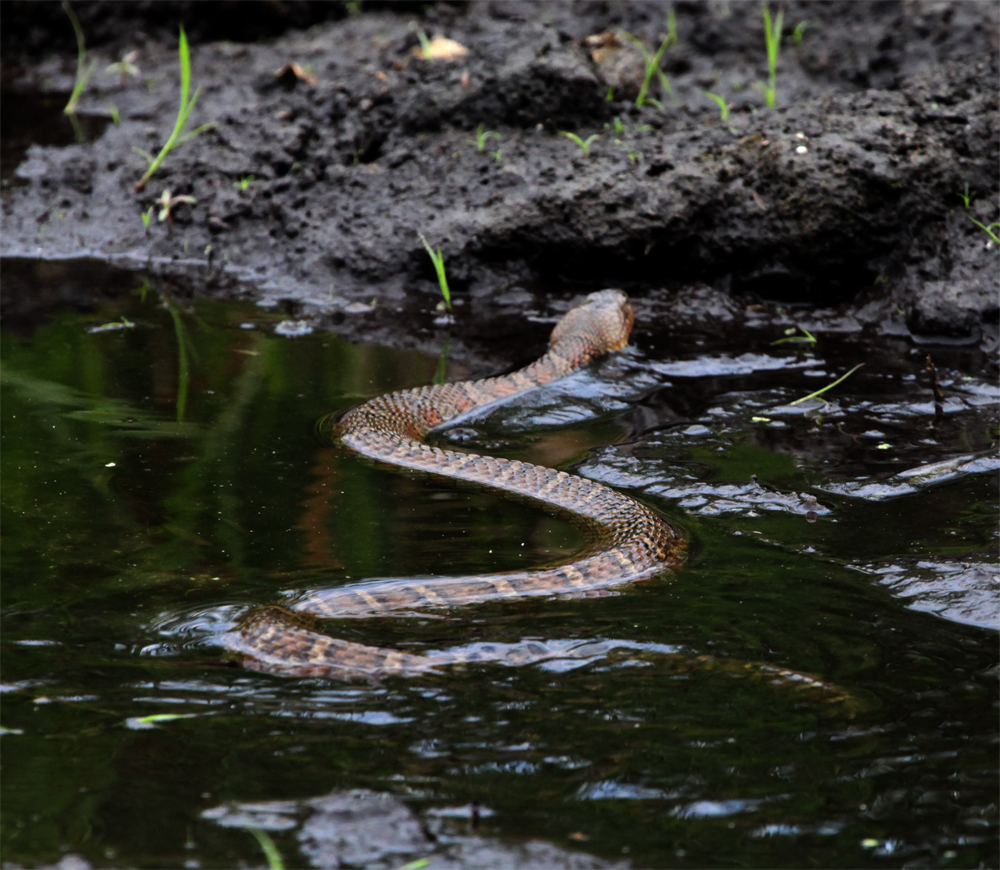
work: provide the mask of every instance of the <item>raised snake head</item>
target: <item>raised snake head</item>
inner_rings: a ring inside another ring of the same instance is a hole
[[[585,303],[567,312],[554,328],[549,341],[550,347],[554,347],[560,342],[571,337],[585,336],[593,345],[592,357],[620,349],[626,345],[635,319],[634,311],[626,293],[617,289],[605,289],[588,295]]]

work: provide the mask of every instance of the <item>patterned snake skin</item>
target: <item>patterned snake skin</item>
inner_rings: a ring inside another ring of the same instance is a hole
[[[547,353],[528,367],[511,374],[482,380],[421,387],[378,397],[346,413],[334,428],[334,437],[348,452],[381,464],[483,485],[530,499],[571,519],[587,533],[592,543],[571,561],[538,570],[416,580],[390,579],[315,591],[301,596],[289,607],[273,605],[256,609],[222,639],[225,646],[244,655],[244,666],[273,673],[344,679],[418,675],[442,666],[475,661],[523,664],[555,657],[589,657],[600,644],[578,644],[578,651],[561,647],[557,652],[539,643],[481,645],[418,655],[336,639],[315,630],[314,620],[387,614],[406,615],[418,608],[459,606],[482,602],[543,596],[606,596],[608,588],[647,579],[680,566],[688,548],[679,528],[633,499],[592,481],[560,471],[517,461],[465,453],[424,444],[430,431],[472,409],[480,408],[560,378],[601,356],[626,346],[635,315],[625,293],[615,289],[592,293],[583,304],[569,311],[554,328]],[[808,676],[767,665],[685,656],[687,667],[754,672],[771,681],[789,682],[799,688],[830,688]],[[611,642],[604,652],[630,644]]]

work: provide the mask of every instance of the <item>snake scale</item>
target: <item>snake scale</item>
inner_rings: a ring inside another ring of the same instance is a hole
[[[571,561],[535,570],[418,580],[385,580],[306,593],[289,606],[269,606],[252,611],[224,640],[225,645],[245,655],[247,666],[273,671],[340,676],[412,674],[469,659],[460,652],[421,656],[339,640],[313,630],[309,617],[332,618],[393,613],[424,607],[449,607],[496,600],[560,595],[581,596],[606,594],[607,588],[650,578],[680,565],[687,554],[683,533],[672,523],[628,496],[579,476],[515,460],[465,453],[426,444],[423,440],[432,430],[463,414],[556,380],[627,344],[635,316],[626,294],[616,289],[590,293],[585,302],[566,313],[551,333],[548,351],[536,361],[515,373],[481,380],[420,387],[377,397],[347,412],[336,425],[333,438],[348,452],[380,464],[490,487],[535,501],[570,518],[586,532],[591,543]],[[519,655],[508,650],[507,659]]]

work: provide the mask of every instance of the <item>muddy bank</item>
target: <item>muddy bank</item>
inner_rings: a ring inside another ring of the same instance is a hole
[[[670,92],[654,77],[650,93],[663,105],[634,106],[644,67],[641,51],[621,33],[628,31],[654,50],[670,26],[662,4],[438,4],[421,17],[380,6],[255,44],[237,42],[249,27],[199,26],[189,7],[154,5],[156,14],[115,31],[113,7],[81,4],[81,21],[94,20],[97,73],[81,101],[81,113],[120,117],[91,142],[33,147],[5,182],[3,253],[36,257],[93,256],[122,263],[152,263],[196,292],[243,292],[348,335],[417,344],[433,329],[439,293],[420,235],[443,250],[459,319],[472,307],[485,317],[546,306],[546,298],[600,285],[622,286],[657,307],[687,299],[693,286],[710,286],[740,314],[747,306],[851,306],[851,314],[883,331],[974,343],[995,354],[997,247],[985,230],[998,214],[997,7],[990,3],[787,3],[773,110],[758,85],[768,79],[763,20],[757,4],[687,3],[675,7],[677,40],[662,57]],[[133,191],[145,164],[134,148],[156,153],[172,127],[178,99],[177,43],[162,37],[169,10],[207,40],[193,46],[193,82],[204,88],[190,123],[216,125],[173,152],[145,189]],[[24,57],[4,77],[5,91],[69,91],[75,59],[59,53]],[[450,60],[420,58],[418,31],[448,36],[469,52]],[[172,209],[173,229],[155,219],[164,189],[197,200]],[[69,27],[64,21],[26,13],[12,22],[32,33]],[[137,77],[104,68],[138,45]],[[721,94],[730,107],[726,120],[705,92]],[[562,130],[593,140],[588,156]],[[5,292],[7,312],[32,305]]]

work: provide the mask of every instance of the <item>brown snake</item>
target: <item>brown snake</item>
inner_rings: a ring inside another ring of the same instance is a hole
[[[288,607],[268,606],[251,611],[221,642],[244,656],[246,667],[277,673],[342,679],[421,674],[444,665],[473,661],[534,662],[557,656],[580,658],[609,651],[598,644],[578,644],[579,651],[563,645],[558,653],[539,643],[476,645],[473,653],[459,649],[418,655],[336,639],[313,629],[310,620],[409,612],[416,608],[461,606],[481,602],[542,596],[581,596],[606,594],[608,588],[647,579],[680,566],[688,549],[680,529],[634,499],[593,481],[537,465],[429,446],[423,440],[432,430],[462,414],[553,381],[626,344],[635,318],[626,294],[616,289],[589,294],[585,303],[569,311],[552,330],[548,353],[518,372],[488,379],[422,387],[379,396],[347,412],[336,425],[333,438],[347,451],[377,463],[481,485],[531,499],[570,518],[587,533],[591,544],[570,561],[536,570],[415,580],[399,579],[381,580],[307,593]],[[811,677],[768,665],[686,656],[686,666],[752,672],[772,680],[790,681],[801,688],[826,687]]]
[[[432,606],[456,606],[488,601],[539,596],[600,594],[606,588],[646,579],[682,564],[687,547],[679,528],[633,499],[595,482],[571,474],[515,460],[464,453],[423,443],[428,432],[462,414],[561,378],[601,356],[626,346],[635,316],[625,292],[608,289],[589,295],[585,303],[567,312],[553,330],[548,353],[520,371],[488,379],[422,387],[379,396],[345,413],[334,430],[334,438],[349,452],[383,464],[457,480],[480,484],[534,500],[569,517],[589,535],[591,545],[569,562],[537,570],[419,580],[386,580],[313,592],[297,600],[290,608],[265,607],[248,614],[237,630],[224,636],[226,645],[250,656],[249,665],[330,675],[409,674],[462,660],[442,653],[432,658],[340,641],[310,630],[294,613],[323,618],[376,614]]]

